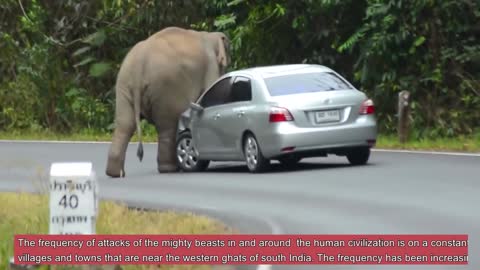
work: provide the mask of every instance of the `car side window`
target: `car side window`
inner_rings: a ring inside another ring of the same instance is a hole
[[[229,77],[224,79],[223,79],[218,82],[210,88],[206,94],[203,97],[200,102],[200,105],[205,108],[209,107],[214,106],[220,105],[225,103],[228,102],[228,98],[230,97],[231,85],[231,79],[233,79]]]
[[[251,82],[249,78],[238,76],[235,80],[232,86],[230,102],[234,102],[249,101],[252,99],[252,91]]]

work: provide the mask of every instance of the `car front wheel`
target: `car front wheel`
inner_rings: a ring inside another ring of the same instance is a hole
[[[206,170],[208,168],[209,162],[208,160],[199,160],[198,156],[198,152],[195,148],[193,142],[192,136],[191,136],[190,132],[185,132],[180,135],[177,141],[176,150],[177,159],[177,163],[181,171],[186,172],[197,172]]]
[[[366,147],[362,147],[360,148],[355,148],[350,151],[347,155],[347,158],[349,162],[353,165],[363,165],[367,163],[369,159],[370,155],[370,148]]]
[[[259,145],[256,139],[252,134],[248,134],[245,139],[243,147],[244,149],[244,154],[247,165],[250,172],[255,173],[263,172],[268,169],[270,164],[270,160],[265,158],[263,155]]]

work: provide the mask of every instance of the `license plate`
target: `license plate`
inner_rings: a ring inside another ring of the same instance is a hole
[[[331,122],[340,121],[340,114],[339,110],[331,110],[327,111],[321,111],[315,112],[315,117],[316,123],[320,123]]]

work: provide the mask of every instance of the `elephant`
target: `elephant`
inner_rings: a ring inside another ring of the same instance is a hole
[[[229,36],[222,32],[214,32],[200,31],[173,26],[169,26],[136,43],[127,53],[120,66],[115,83],[115,104],[114,129],[107,160],[106,174],[111,177],[125,177],[125,158],[128,145],[136,130],[139,139],[137,151],[137,156],[141,163],[143,156],[142,133],[140,121],[144,119],[149,123],[155,126],[157,133],[157,169],[159,173],[166,173],[178,171],[176,159],[175,143],[178,120],[180,116],[189,106],[191,102],[195,100],[219,78],[226,73],[231,61]]]

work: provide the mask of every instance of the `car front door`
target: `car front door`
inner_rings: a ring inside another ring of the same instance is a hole
[[[192,120],[192,135],[201,158],[210,159],[220,159],[225,152],[225,132],[223,127],[220,122],[221,120],[230,95],[231,85],[231,77],[226,77],[213,85],[205,94],[198,103],[204,108],[201,112],[196,112],[196,116]]]

